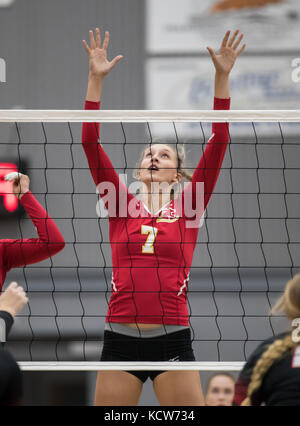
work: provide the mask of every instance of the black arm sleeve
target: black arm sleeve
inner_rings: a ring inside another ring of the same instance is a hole
[[[12,327],[14,320],[11,314],[5,311],[0,311],[0,319],[4,320],[5,326],[5,340],[3,341],[6,341],[8,335]],[[2,335],[2,331],[1,329],[0,336],[1,337]],[[2,323],[4,322],[2,321],[1,321]]]

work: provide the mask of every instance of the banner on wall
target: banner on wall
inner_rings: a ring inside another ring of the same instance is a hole
[[[233,30],[238,29],[245,34],[245,38],[247,45],[247,51],[298,50],[300,42],[300,0],[294,0],[162,0],[147,0],[146,9],[146,22],[147,26],[146,39],[147,52],[152,54],[197,52],[204,53],[207,44],[214,48],[219,47],[222,37],[228,29]]]
[[[0,7],[7,7],[11,6],[14,2],[16,0],[0,0]]]
[[[211,109],[213,104],[214,74],[214,67],[208,54],[208,58],[148,58],[146,70],[147,92],[147,108],[159,110],[164,109],[181,109],[202,110]],[[291,58],[279,56],[269,57],[241,56],[230,77],[230,90],[232,101],[232,109],[245,109],[249,110],[266,109],[271,110],[300,109],[300,83],[293,82],[292,75],[293,69],[291,63]],[[260,128],[264,134],[273,134],[274,124],[259,124]],[[284,125],[284,127],[289,128],[289,133],[300,135],[300,124]],[[192,136],[195,125],[186,123],[186,134]],[[243,124],[236,124],[235,129],[243,129]]]

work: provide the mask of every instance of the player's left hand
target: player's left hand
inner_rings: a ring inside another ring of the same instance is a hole
[[[229,74],[233,67],[237,58],[245,49],[246,45],[244,44],[240,48],[240,44],[243,38],[243,34],[238,35],[240,30],[236,30],[230,38],[230,31],[227,31],[223,39],[222,43],[218,52],[216,54],[211,47],[206,47],[209,52],[216,70],[219,74]]]

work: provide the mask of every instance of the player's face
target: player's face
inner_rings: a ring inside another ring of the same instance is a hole
[[[233,401],[234,395],[235,385],[233,381],[229,377],[225,376],[215,376],[211,381],[207,392],[205,401],[207,406],[231,406]]]
[[[167,145],[159,144],[155,144],[150,147],[146,149],[140,166],[139,175],[140,180],[145,183],[158,182],[165,182],[169,185],[179,180],[177,170],[177,157],[175,152]]]

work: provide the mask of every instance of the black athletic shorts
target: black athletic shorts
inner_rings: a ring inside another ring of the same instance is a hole
[[[156,337],[146,338],[137,338],[105,330],[104,335],[104,343],[102,352],[101,361],[125,362],[132,361],[138,361],[142,362],[149,361],[195,361],[191,339],[191,330],[188,328],[179,331]],[[134,375],[144,383],[149,377],[153,380],[164,371],[126,371]]]

